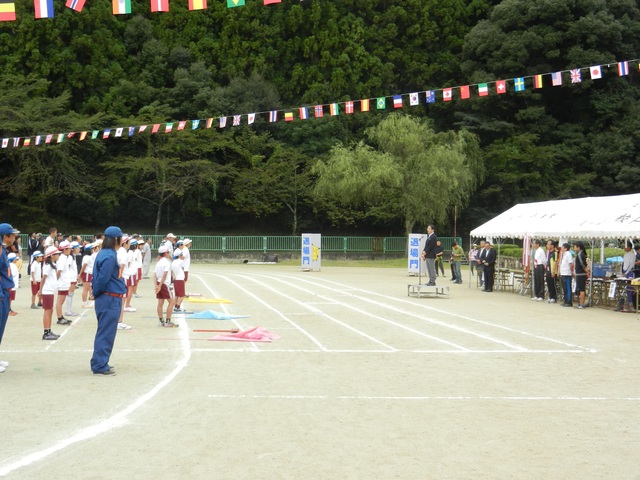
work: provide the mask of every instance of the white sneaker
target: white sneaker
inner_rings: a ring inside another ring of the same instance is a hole
[[[549,298],[548,303],[552,304],[556,303],[556,300],[554,299],[550,299]]]
[[[0,373],[4,372],[6,369],[6,367],[4,367],[0,366]]]
[[[124,310],[124,312],[133,312],[137,311],[137,309],[133,307],[125,307]]]
[[[129,330],[133,328],[131,326],[124,323],[118,323],[118,329],[121,330]]]
[[[141,298],[141,295],[140,295],[136,293],[132,295],[134,298]]]
[[[65,312],[64,315],[73,317],[74,316],[79,316],[79,314],[78,313],[70,312]]]
[[[539,302],[543,301],[543,299],[544,298],[538,297],[535,299]]]
[[[5,368],[9,366],[9,362],[5,361],[0,361],[0,367],[1,367]]]

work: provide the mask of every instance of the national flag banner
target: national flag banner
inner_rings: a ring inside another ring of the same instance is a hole
[[[306,107],[300,107],[299,109],[299,113],[300,119],[304,120],[308,119],[308,108]]]
[[[285,122],[289,122],[293,121],[293,113],[291,112],[285,112],[284,117]]]
[[[135,128],[134,126],[130,126],[129,128],[128,126],[128,136],[131,137],[135,134]]]
[[[191,121],[192,125],[192,130],[198,129],[200,121],[201,120],[197,119]]]
[[[498,80],[494,83],[496,83],[496,93],[498,94],[502,94],[506,93],[506,81],[504,80]]]
[[[245,4],[245,0],[227,0],[227,7],[230,8],[241,6],[244,6]]]
[[[488,96],[489,92],[488,91],[488,84],[486,83],[482,83],[478,85],[478,96]]]
[[[426,103],[435,103],[436,99],[435,91],[431,90],[424,92],[426,93],[425,97],[426,101]]]
[[[570,70],[571,83],[581,83],[581,70],[579,69],[572,69],[574,70]]]
[[[519,77],[514,79],[514,88],[516,92],[524,91],[525,89],[525,82],[523,77]]]
[[[20,143],[20,137],[14,137],[13,140],[13,147],[19,147]]]
[[[122,127],[118,127],[120,128],[117,128],[115,133],[115,137],[121,137],[123,132],[123,128]]]
[[[7,138],[3,138],[2,141],[2,148],[7,148],[8,146],[9,139]]]
[[[378,110],[382,109],[386,109],[386,97],[378,97],[376,101],[376,106]]]
[[[169,10],[169,0],[151,0],[151,11],[152,13],[159,12],[168,12]]]
[[[165,133],[171,133],[173,128],[173,123],[166,123],[165,126]]]
[[[147,126],[148,125],[143,125],[139,127],[138,132],[141,133],[142,133],[146,130]]]
[[[415,106],[419,104],[419,93],[415,92],[409,94],[410,101],[410,105],[413,106]]]
[[[105,139],[109,138],[111,131],[110,129],[105,129],[103,132],[103,137],[101,138]]]
[[[561,86],[562,84],[562,72],[553,72],[555,73],[551,73],[552,83],[553,86]]]
[[[15,8],[15,4],[13,0],[0,0],[0,21],[15,21],[16,19]]]
[[[241,123],[241,115],[234,115],[233,118],[233,126],[239,126]]]
[[[67,138],[72,138],[74,137],[76,132],[70,132],[67,134]]]
[[[227,121],[227,117],[225,116],[219,118],[219,128],[225,128],[226,126]]]
[[[213,118],[208,118],[206,122],[206,123],[205,127],[207,128],[211,128],[213,120]]]
[[[533,76],[534,80],[534,88],[537,89],[543,88],[543,77],[541,74],[537,74]]]
[[[97,139],[98,136],[100,132],[99,130],[93,130],[92,133],[91,139]]]
[[[364,112],[370,111],[370,100],[368,99],[363,99],[361,100],[360,101],[361,111]]]
[[[348,114],[353,114],[354,112],[354,102],[352,101],[347,101],[345,104],[345,113]]]
[[[393,102],[394,108],[402,108],[403,104],[401,95],[395,95],[393,98]]]
[[[34,0],[35,17],[36,19],[49,18],[54,18],[53,0]]]
[[[249,113],[248,116],[248,124],[253,124],[255,120],[255,113]]]
[[[314,114],[316,118],[322,118],[323,116],[323,105],[316,105],[314,108]]]
[[[620,76],[625,76],[629,74],[628,63],[628,61],[623,61],[625,62],[620,62],[617,64],[619,77]]]
[[[80,134],[79,141],[83,141],[85,140],[88,133],[88,131],[81,131]]]
[[[462,99],[469,99],[470,97],[470,86],[468,85],[464,86],[461,86],[460,89],[460,95]]]
[[[66,7],[78,12],[82,12],[86,0],[67,0],[66,3]]]
[[[61,134],[58,134],[57,139],[57,143],[62,143],[64,139],[65,135],[63,133],[59,133]]]
[[[24,141],[23,146],[26,147],[30,146],[31,144],[31,139],[29,138],[25,138]]]
[[[276,122],[277,120],[278,115],[278,111],[276,110],[274,110],[269,112],[269,122],[272,123]]]
[[[264,5],[267,5],[281,3],[281,0],[264,0]]]
[[[160,126],[160,124],[154,124],[152,128],[152,132],[150,133],[154,134],[158,133]]]
[[[184,130],[184,129],[186,125],[186,121],[179,121],[178,124],[177,130]]]
[[[617,65],[618,69],[618,75],[621,76],[625,76],[629,74],[628,64],[628,60],[623,62],[619,62]]]
[[[50,144],[53,138],[53,134],[47,134],[45,138],[45,144]]]
[[[194,10],[202,10],[207,9],[207,0],[189,0],[188,5],[189,10],[193,11]]]
[[[35,145],[40,145],[41,141],[41,136],[39,135],[35,137]]]
[[[131,14],[131,0],[112,0],[112,11],[114,15],[123,14]]]
[[[337,116],[339,113],[339,108],[338,103],[333,103],[329,105],[330,113],[330,115],[335,116]]]
[[[452,88],[446,88],[442,90],[443,100],[444,101],[451,101],[452,99]]]
[[[601,66],[597,65],[599,66],[592,66],[590,67],[590,71],[591,79],[593,80],[602,78],[602,73]]]

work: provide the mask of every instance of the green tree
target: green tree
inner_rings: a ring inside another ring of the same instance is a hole
[[[315,191],[321,201],[326,202],[331,198],[335,204],[363,207],[368,215],[383,220],[399,217],[403,222],[406,235],[410,233],[417,222],[427,222],[442,223],[455,206],[463,206],[483,176],[483,166],[476,136],[466,132],[450,132],[436,133],[427,121],[400,114],[392,114],[366,132],[372,146],[361,142],[352,147],[341,145],[335,147],[327,161],[319,161],[313,172],[318,176]]]

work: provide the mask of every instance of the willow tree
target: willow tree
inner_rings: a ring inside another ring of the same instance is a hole
[[[416,223],[443,223],[454,207],[463,207],[468,201],[471,194],[483,179],[484,169],[477,137],[466,131],[436,133],[428,121],[401,114],[392,114],[366,132],[367,143],[361,142],[353,146],[339,145],[333,148],[327,161],[319,161],[313,169],[318,178],[314,191],[319,201],[351,209],[355,207],[365,210],[367,216],[381,220],[400,219],[404,222],[405,234],[411,233]]]

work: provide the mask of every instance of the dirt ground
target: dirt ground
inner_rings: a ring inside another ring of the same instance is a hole
[[[451,284],[450,298],[407,297],[407,285],[417,282],[402,269],[324,267],[321,272],[301,272],[299,268],[277,265],[194,265],[187,291],[234,302],[230,304],[185,303],[192,311],[211,310],[249,317],[232,320],[179,319],[180,329],[158,328],[151,282],[145,279],[139,288],[143,298],[133,300],[138,312],[125,314],[133,330],[119,331],[112,360],[117,376],[93,376],[88,366],[96,324],[94,310],[86,310],[68,327],[53,328],[63,337],[54,342],[42,341],[41,311],[30,310],[28,284],[20,289],[0,352],[0,357],[11,365],[0,377],[0,476],[15,479],[374,479],[640,479],[640,323],[638,316],[593,308],[581,310],[532,301],[511,292],[482,293],[473,286]],[[283,337],[270,343],[216,342],[207,339],[216,334],[193,329],[250,328],[258,325]],[[74,310],[82,311],[78,295]]]

